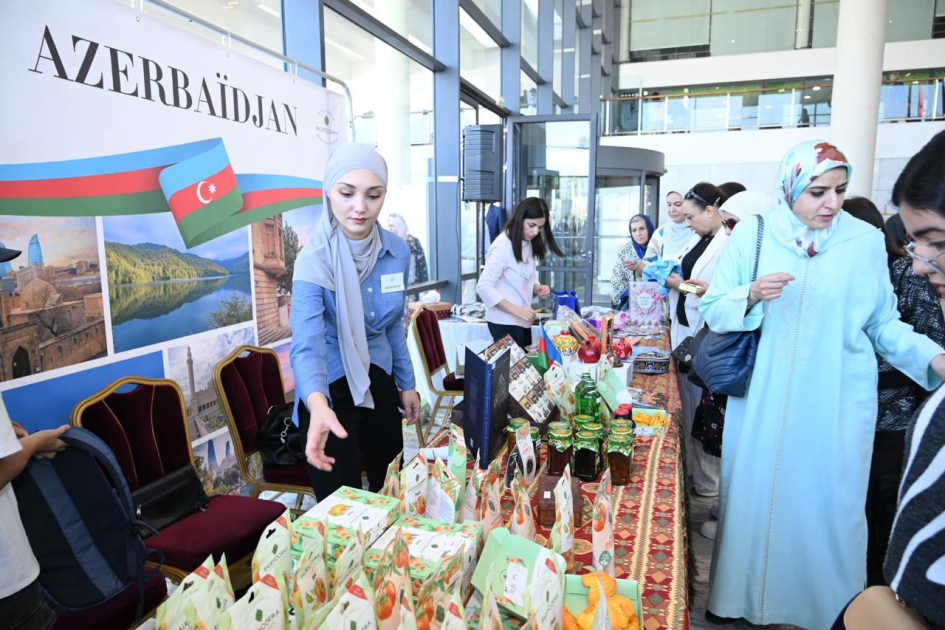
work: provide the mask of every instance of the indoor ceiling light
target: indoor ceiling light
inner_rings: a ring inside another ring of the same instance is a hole
[[[281,18],[281,14],[274,9],[268,6],[261,4],[257,4],[257,7],[262,11],[276,18]]]
[[[822,86],[816,85],[812,87],[813,92],[814,91],[820,91]]]
[[[325,43],[328,45],[333,47],[344,54],[358,61],[363,61],[364,57],[350,48],[344,46],[329,38],[325,38]]]
[[[806,100],[811,99],[811,95],[804,95],[804,99]]]

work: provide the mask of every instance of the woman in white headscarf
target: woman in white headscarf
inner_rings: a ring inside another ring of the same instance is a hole
[[[725,413],[727,404],[727,396],[714,394],[703,387],[700,403],[695,412],[691,434],[693,438],[701,443],[701,448],[704,454],[718,463],[721,453]],[[730,235],[738,222],[751,215],[765,215],[770,209],[770,203],[767,195],[759,191],[746,190],[732,195],[719,208],[725,234]],[[712,518],[700,525],[700,534],[714,541],[717,531],[717,503],[710,512]]]
[[[371,491],[381,489],[387,466],[403,448],[398,389],[402,390],[402,403],[407,417],[415,420],[419,414],[419,401],[402,321],[410,256],[406,243],[380,226],[377,221],[386,196],[387,164],[372,146],[346,143],[335,150],[327,161],[324,179],[325,205],[314,234],[296,261],[293,280],[291,319],[292,333],[291,360],[296,383],[297,421],[305,438],[310,480],[319,501],[343,485],[361,488],[361,461],[365,466]]]
[[[757,247],[757,220],[748,217],[732,233],[700,308],[714,333],[761,330],[755,361],[746,397],[728,399],[722,448],[719,516],[707,617],[742,618],[759,625],[786,623],[807,628],[829,628],[838,612],[865,585],[867,538],[865,503],[877,413],[877,353],[927,390],[939,385],[945,372],[945,356],[939,346],[901,321],[890,281],[882,232],[840,211],[853,166],[835,146],[811,140],[794,147],[784,156],[779,171],[776,207],[765,217],[757,280],[751,281]]]

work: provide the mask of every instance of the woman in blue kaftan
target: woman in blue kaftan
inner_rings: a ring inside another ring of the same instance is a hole
[[[877,408],[877,352],[927,390],[938,385],[945,371],[944,350],[900,320],[887,269],[883,235],[873,227],[840,210],[852,167],[838,149],[825,142],[806,142],[787,152],[779,170],[778,206],[766,217],[757,281],[750,282],[756,246],[757,218],[747,217],[734,230],[700,308],[710,329],[718,333],[762,329],[758,351],[747,396],[728,399],[722,455],[719,518],[708,607],[710,617],[745,618],[755,624],[788,623],[811,629],[829,628],[841,608],[865,586],[867,529],[864,510]]]

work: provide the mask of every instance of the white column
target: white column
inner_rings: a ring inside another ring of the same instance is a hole
[[[620,12],[619,26],[620,30],[618,41],[619,41],[619,62],[630,61],[630,34],[631,12],[631,0],[623,0]],[[618,71],[615,67],[614,74],[620,76]]]
[[[795,49],[805,49],[810,47],[810,20],[811,16],[812,0],[798,0],[797,5],[795,43]]]
[[[852,163],[855,169],[847,195],[871,196],[879,106],[881,94],[882,70],[887,14],[887,0],[840,0],[838,22],[836,67],[832,99],[831,124],[831,140]]]

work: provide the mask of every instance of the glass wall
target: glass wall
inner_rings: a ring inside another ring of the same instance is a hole
[[[432,27],[431,0],[349,0],[355,5],[374,17],[399,34],[405,37],[416,46],[428,53],[432,54],[433,50],[432,41]],[[326,40],[331,36],[329,31],[325,28]]]
[[[575,33],[574,67],[575,71],[574,78],[574,102],[572,105],[572,113],[582,113],[579,106],[580,102],[581,68],[582,42],[582,38],[590,36],[588,29],[577,29]]]
[[[647,61],[738,54],[836,46],[839,4],[838,0],[665,0],[658,2],[647,0],[630,0],[630,44],[632,61]],[[930,39],[933,35],[934,17],[937,11],[936,0],[889,0],[886,42]]]
[[[472,0],[483,12],[490,21],[495,25],[500,26],[502,22],[501,17],[501,8],[502,0]]]
[[[649,0],[630,0],[630,34],[631,60],[649,60],[663,58],[675,58],[676,53],[686,56],[695,56],[695,50],[689,55],[691,47],[707,48],[710,42],[710,15],[712,11],[711,0],[664,0],[660,3]],[[647,55],[643,51],[653,51],[653,55]]]
[[[712,11],[710,51],[711,56],[787,50],[795,48],[798,9],[795,3],[787,3],[782,0],[712,0]]]
[[[647,90],[633,90],[617,98],[603,99],[601,117],[602,130],[605,135],[615,135],[824,126],[830,125],[832,89],[832,77],[815,77],[806,79],[720,86],[696,86],[684,88],[658,88]],[[945,69],[930,70],[889,72],[884,74],[878,122],[906,120],[943,120]]]
[[[501,49],[489,35],[464,10],[460,9],[460,73],[463,79],[471,83],[498,102],[501,95]]]
[[[561,96],[562,88],[563,42],[563,0],[555,0],[554,6],[553,23],[553,32],[554,36],[553,49],[553,92]]]
[[[888,18],[886,30],[886,42],[892,42],[928,39],[932,37],[933,18],[936,9],[934,0],[888,0]]]
[[[523,70],[520,73],[521,88],[520,111],[521,115],[533,115],[537,114],[537,85]]]
[[[324,28],[326,34],[325,59],[326,71],[346,82],[353,96],[356,135],[359,142],[374,144],[387,161],[389,172],[387,199],[380,220],[385,225],[389,213],[397,213],[405,219],[409,234],[414,236],[426,255],[430,278],[435,277],[435,266],[432,255],[433,213],[433,161],[434,155],[432,115],[433,103],[433,76],[431,72],[333,11],[326,8]],[[418,277],[417,282],[427,281]]]
[[[597,177],[594,279],[593,295],[595,303],[607,304],[611,302],[611,281],[613,268],[619,249],[629,241],[629,224],[630,218],[640,213],[641,182],[639,175],[626,177]]]
[[[521,0],[521,56],[533,68],[538,69],[538,20],[539,4],[538,0]]]

